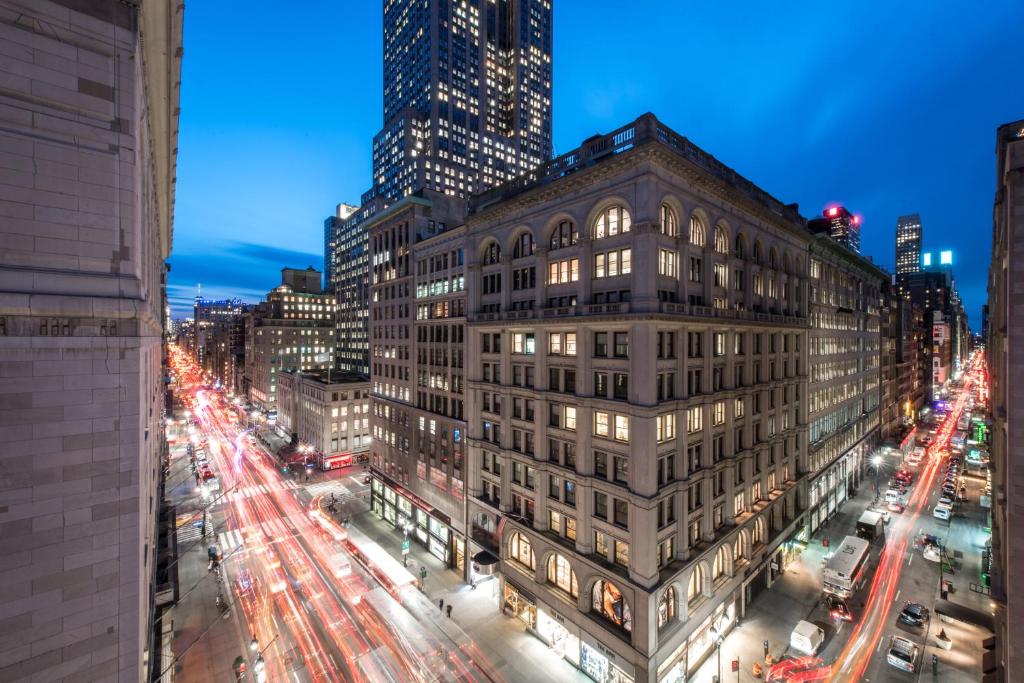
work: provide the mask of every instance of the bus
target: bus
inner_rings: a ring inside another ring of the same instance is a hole
[[[842,598],[848,598],[863,585],[867,574],[867,568],[869,557],[869,541],[853,536],[847,536],[825,566],[823,574],[823,589],[825,593],[832,594]]]
[[[393,557],[378,544],[354,528],[348,527],[345,544],[351,555],[385,587],[393,594],[397,595],[403,588],[417,583],[416,578],[397,560]]]

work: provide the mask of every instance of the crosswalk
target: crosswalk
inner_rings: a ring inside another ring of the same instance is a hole
[[[357,495],[363,493],[368,487],[364,486],[358,487],[351,487],[337,481],[331,481],[329,480],[306,485],[304,489],[314,497],[319,495],[328,496],[332,493],[339,498],[345,498],[352,495]]]
[[[289,517],[280,517],[239,528],[220,531],[216,535],[208,534],[206,541],[211,545],[217,544],[225,554],[241,546],[243,548],[250,542],[254,542],[259,539],[265,539],[271,543],[289,537],[295,536],[298,532],[294,521]],[[190,515],[179,516],[179,524],[177,532],[179,552],[183,551],[197,542],[201,539],[201,526],[196,526],[191,522],[180,523],[183,517],[190,517]]]
[[[269,495],[272,491],[281,490],[293,490],[302,488],[292,480],[280,480],[265,484],[261,484],[253,486],[232,489],[224,496],[222,500],[231,501],[241,500],[260,495]]]

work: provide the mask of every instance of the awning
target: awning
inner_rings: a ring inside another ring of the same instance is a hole
[[[945,600],[940,599],[935,602],[934,611],[938,614],[966,623],[984,628],[995,634],[994,623],[994,616],[968,607]]]
[[[493,576],[497,571],[499,562],[499,558],[492,553],[486,550],[482,550],[473,556],[473,570],[475,574],[482,576]]]

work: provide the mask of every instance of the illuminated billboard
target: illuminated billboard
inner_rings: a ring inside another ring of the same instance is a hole
[[[940,265],[952,265],[953,261],[953,252],[949,250],[940,252]]]

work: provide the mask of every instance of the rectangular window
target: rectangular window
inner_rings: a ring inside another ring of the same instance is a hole
[[[725,333],[719,332],[715,332],[713,335],[713,355],[716,357],[721,357],[726,355]]]
[[[615,540],[615,563],[624,567],[629,567],[629,544],[623,541]]]
[[[742,418],[744,415],[744,402],[742,398],[736,398],[734,404],[734,418]]]
[[[599,531],[594,531],[594,553],[607,559],[609,552],[608,538],[607,535]]]
[[[615,415],[615,439],[624,442],[629,442],[629,416]]]
[[[531,355],[535,353],[534,337],[534,333],[515,333],[513,336],[513,353]]]
[[[618,400],[628,400],[628,375],[624,373],[614,373],[613,378],[613,397]]]
[[[579,258],[573,258],[549,262],[548,284],[552,285],[557,284],[564,284],[579,281]]]
[[[719,401],[714,404],[713,409],[713,425],[718,426],[724,424],[725,420],[725,401]]]
[[[657,357],[665,359],[674,358],[675,356],[674,341],[675,336],[674,332],[657,332],[657,340],[658,348]]]
[[[603,397],[607,397],[608,393],[608,374],[603,372],[594,372],[594,392],[596,396]]]
[[[594,411],[594,432],[596,436],[608,437],[610,432],[609,427],[610,423],[609,418],[609,414],[606,412]]]
[[[631,248],[625,248],[623,249],[595,254],[594,278],[614,277],[631,273]]]
[[[607,357],[608,353],[608,333],[604,332],[596,332],[594,335],[594,357]]]
[[[657,442],[661,443],[675,438],[676,418],[675,414],[657,415],[656,422],[656,428]]]
[[[628,332],[614,332],[614,356],[618,358],[628,358],[629,352]]]
[[[690,257],[689,274],[689,282],[698,283],[702,282],[702,260],[698,257]]]
[[[604,520],[608,520],[607,494],[595,490],[594,495],[594,516]]]
[[[728,265],[717,263],[714,266],[714,287],[727,288],[728,286],[729,272]]]
[[[605,452],[595,451],[594,454],[594,468],[595,476],[607,479],[608,477],[608,456]]]
[[[613,481],[622,484],[628,484],[629,478],[629,466],[628,459],[620,456],[613,456]]]
[[[674,537],[670,536],[658,544],[657,557],[658,566],[663,567],[671,563],[674,558]]]
[[[620,499],[614,499],[614,514],[613,523],[624,528],[628,528],[628,502]]]
[[[562,355],[562,333],[549,333],[549,354],[554,355]]]
[[[660,275],[676,278],[678,277],[677,258],[677,254],[673,251],[665,249],[658,249],[658,266]]]
[[[689,434],[692,434],[701,431],[703,428],[703,406],[691,406],[687,412],[687,430]]]

